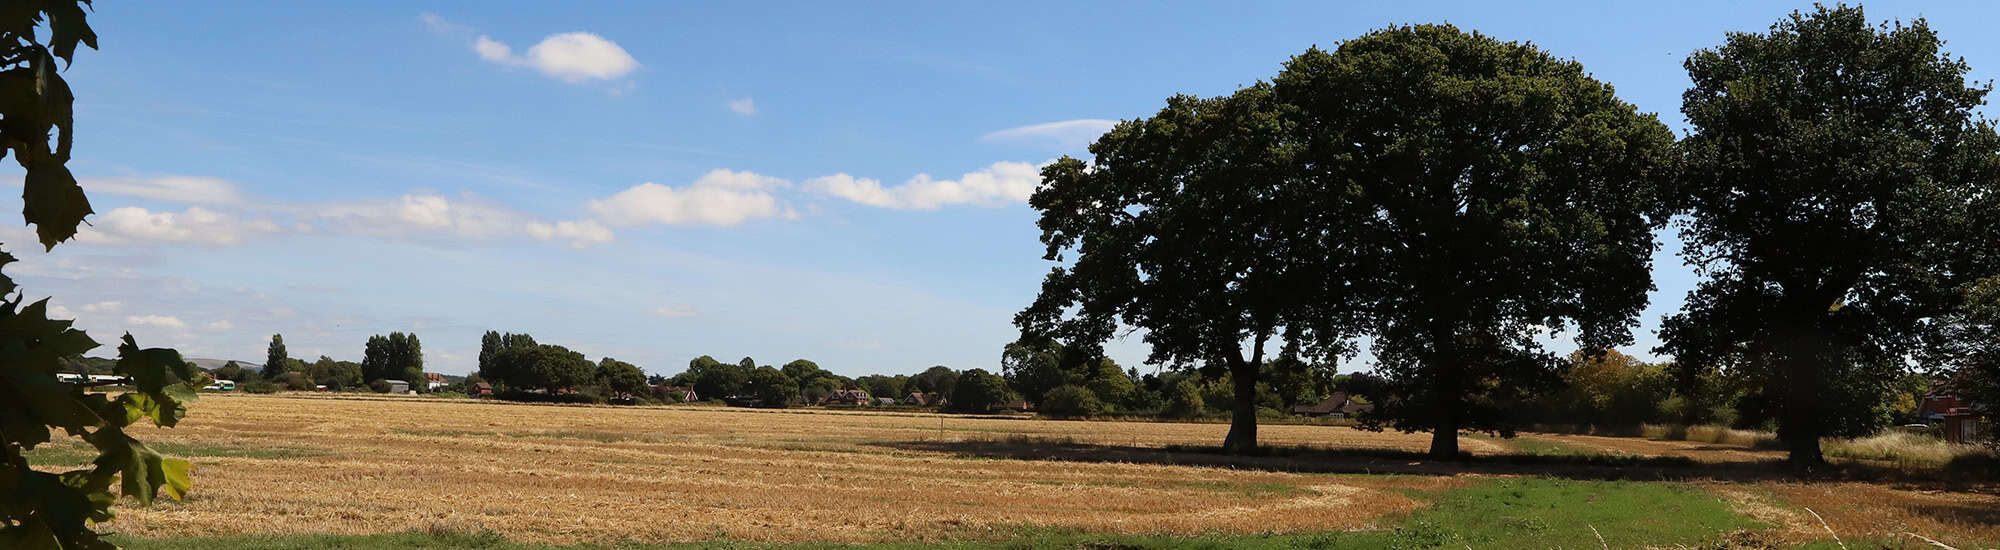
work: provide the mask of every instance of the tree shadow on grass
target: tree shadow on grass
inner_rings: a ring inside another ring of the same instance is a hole
[[[1066,438],[1012,437],[955,441],[878,441],[867,445],[900,450],[949,454],[961,457],[1103,463],[1124,463],[1223,468],[1298,473],[1441,475],[1471,474],[1532,476],[1582,480],[1692,481],[1813,480],[1826,481],[1891,481],[1925,489],[1964,490],[1992,486],[1992,478],[1971,478],[1944,471],[1919,471],[1854,463],[1834,464],[1803,472],[1792,468],[1782,460],[1754,460],[1727,462],[1702,462],[1683,457],[1592,453],[1582,454],[1547,454],[1515,453],[1461,456],[1454,460],[1436,460],[1420,452],[1386,449],[1338,449],[1302,446],[1268,446],[1246,455],[1224,453],[1219,446],[1185,446],[1147,447],[1080,443]]]

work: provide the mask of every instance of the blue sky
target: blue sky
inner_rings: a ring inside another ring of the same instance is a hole
[[[699,354],[776,364],[804,356],[840,374],[915,372],[933,364],[994,369],[1014,312],[1030,301],[1046,269],[1026,197],[1036,164],[1075,154],[1110,121],[1150,115],[1172,94],[1216,95],[1273,75],[1288,56],[1396,23],[1448,22],[1571,57],[1678,131],[1686,54],[1719,43],[1726,31],[1758,31],[1806,3],[1141,3],[737,3],[124,2],[100,4],[92,18],[102,50],[82,52],[66,76],[78,95],[75,171],[99,212],[80,240],[43,254],[26,228],[9,224],[0,237],[22,261],[9,267],[30,298],[48,297],[104,343],[129,330],[146,346],[176,346],[189,356],[260,360],[271,333],[283,333],[294,356],[356,359],[368,334],[413,330],[423,338],[430,371],[470,372],[482,331],[514,331],[671,375]],[[1984,31],[2000,10],[1977,2],[1867,3],[1871,19],[1927,17],[1984,82],[2000,70],[2000,41]],[[1660,316],[1677,308],[1693,280],[1664,234],[1653,303],[1630,351],[1646,357]],[[1136,337],[1110,346],[1121,363],[1138,364],[1146,350]]]

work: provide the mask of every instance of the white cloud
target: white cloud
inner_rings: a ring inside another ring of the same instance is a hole
[[[530,222],[527,226],[528,234],[540,240],[569,240],[572,247],[583,248],[591,245],[609,242],[614,239],[613,231],[592,219],[583,221],[561,221],[553,224],[542,222]]]
[[[548,36],[527,50],[525,55],[515,54],[509,46],[484,35],[476,37],[473,47],[482,59],[504,65],[531,67],[549,76],[571,83],[578,83],[590,80],[607,80],[620,78],[641,66],[628,52],[614,42],[589,32],[568,32]]]
[[[855,177],[844,173],[807,180],[806,186],[812,190],[867,205],[888,208],[930,210],[946,205],[963,204],[999,206],[1025,201],[1033,192],[1041,180],[1038,165],[1022,162],[998,162],[980,170],[966,174],[955,180],[937,180],[926,174],[918,174],[899,186],[886,187],[878,180]]]
[[[103,193],[131,196],[154,200],[187,204],[229,205],[243,202],[243,197],[230,182],[216,178],[185,176],[162,176],[149,178],[128,178],[84,179],[79,183],[92,194]]]
[[[92,313],[115,313],[122,309],[122,303],[118,301],[104,301],[85,305],[80,308],[85,312]]]
[[[757,111],[753,98],[745,98],[730,100],[727,107],[733,112],[744,115],[755,115]]]
[[[78,317],[74,312],[63,306],[59,305],[49,305],[46,310],[46,317],[49,319],[67,319],[72,320]]]
[[[464,32],[468,30],[465,26],[460,25],[449,22],[437,14],[429,12],[421,12],[418,17],[431,31],[439,33],[453,33]]]
[[[478,239],[488,239],[520,234],[529,222],[526,215],[468,194],[456,200],[432,193],[410,193],[395,199],[376,199],[327,203],[313,207],[305,216],[329,225],[342,232],[378,236],[399,236],[416,235]]]
[[[163,243],[218,245],[238,244],[247,239],[277,232],[278,226],[268,220],[243,220],[199,207],[191,207],[183,212],[154,212],[138,207],[119,207],[90,220],[91,225],[79,233],[78,240],[85,243],[117,245],[137,245]]]
[[[186,324],[178,318],[170,316],[152,315],[145,315],[143,316],[128,316],[125,320],[128,325],[153,327],[173,329],[186,329]]]
[[[686,318],[697,316],[697,312],[691,305],[674,305],[656,308],[650,311],[653,315],[670,318]]]
[[[627,226],[650,224],[731,226],[753,219],[783,216],[788,212],[768,190],[789,185],[785,180],[751,173],[719,169],[707,173],[689,186],[675,188],[648,182],[631,187],[605,199],[591,201],[588,206],[599,218],[612,225]]]
[[[217,320],[203,325],[203,329],[211,331],[226,331],[234,328],[234,324],[226,320]]]
[[[1082,150],[1116,125],[1118,121],[1102,119],[1076,119],[1023,126],[988,133],[981,137],[981,141],[1037,141],[1053,145],[1063,149]]]

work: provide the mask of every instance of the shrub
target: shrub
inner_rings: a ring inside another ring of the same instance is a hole
[[[1108,406],[1096,396],[1095,392],[1087,388],[1075,385],[1064,384],[1051,389],[1044,393],[1039,404],[1039,412],[1056,417],[1087,417],[1101,415],[1108,411]]]
[[[378,379],[369,384],[370,389],[377,393],[388,393],[391,391],[392,387],[387,381]]]
[[[1162,415],[1171,418],[1190,418],[1204,415],[1206,405],[1198,387],[1190,381],[1183,379],[1178,382],[1168,389],[1167,404]]]
[[[260,377],[253,376],[239,383],[239,389],[245,393],[258,394],[269,394],[277,392],[280,389],[275,384]]]

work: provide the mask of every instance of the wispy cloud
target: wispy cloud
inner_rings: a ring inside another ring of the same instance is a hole
[[[990,142],[1034,142],[1057,147],[1066,150],[1083,150],[1092,142],[1116,125],[1118,121],[1102,119],[1075,119],[1022,126],[991,132],[982,136],[979,140]]]
[[[697,316],[697,312],[691,305],[672,305],[652,309],[650,313],[657,316],[669,318],[689,318]]]
[[[733,112],[743,115],[753,115],[757,114],[757,108],[754,102],[753,98],[744,98],[736,99],[728,101],[728,108]]]

